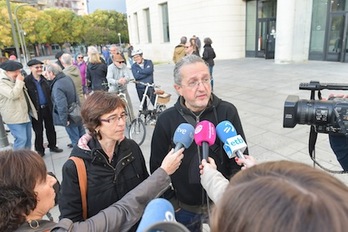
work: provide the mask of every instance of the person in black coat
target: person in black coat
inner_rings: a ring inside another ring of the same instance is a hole
[[[107,64],[105,64],[105,61],[103,62],[96,48],[92,46],[88,47],[88,59],[89,57],[87,68],[87,76],[86,74],[87,84],[88,88],[93,91],[101,90],[106,91],[108,90],[108,83],[106,78],[107,72]]]
[[[214,60],[216,56],[214,50],[211,45],[212,43],[212,42],[211,38],[208,37],[204,39],[204,44],[205,42],[203,55],[202,57],[204,61],[206,61],[209,66],[209,70],[211,78],[211,82],[212,92],[213,90],[213,83],[214,85],[213,77],[212,72],[213,74],[213,70],[214,64],[215,66]]]

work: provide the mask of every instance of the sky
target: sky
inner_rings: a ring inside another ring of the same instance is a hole
[[[126,6],[125,1],[127,0],[88,0],[88,3],[89,13],[93,13],[94,11],[98,9],[105,10],[116,10],[117,12],[126,13]]]

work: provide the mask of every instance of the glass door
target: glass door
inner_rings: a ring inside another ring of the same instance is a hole
[[[330,17],[327,40],[326,45],[326,60],[331,61],[348,62],[348,45],[347,41],[348,25],[348,13],[343,12],[345,13],[332,13]]]
[[[275,42],[276,34],[276,19],[274,18],[263,18],[257,20],[256,50],[256,56],[259,57],[263,57],[267,59],[274,59]]]

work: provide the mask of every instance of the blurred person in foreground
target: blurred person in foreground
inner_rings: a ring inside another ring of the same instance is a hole
[[[238,232],[242,231],[247,232],[277,232],[281,231],[292,232],[311,232],[322,231],[343,232],[347,231],[348,225],[348,190],[347,186],[337,179],[324,171],[316,169],[305,164],[291,161],[273,161],[259,164],[238,173],[232,177],[220,200],[218,200],[212,212],[210,219],[210,227],[212,232]]]
[[[216,126],[222,121],[227,120],[231,122],[234,126],[238,135],[245,137],[237,109],[234,105],[219,98],[211,92],[210,75],[208,67],[204,60],[195,55],[189,55],[184,57],[175,65],[174,72],[174,87],[179,96],[177,101],[174,106],[161,113],[158,118],[152,137],[151,145],[150,170],[152,172],[158,168],[165,155],[171,147],[175,147],[173,140],[173,136],[178,126],[182,123],[190,123],[194,128],[199,121],[208,120]],[[206,195],[200,183],[200,175],[199,166],[201,162],[201,156],[200,148],[194,142],[185,151],[185,157],[182,165],[176,173],[172,175],[173,189],[168,192],[163,196],[172,202],[176,210],[176,217],[177,221],[185,225],[191,231],[202,231],[202,223],[208,218],[208,211],[206,199]],[[209,156],[214,159],[218,169],[227,179],[240,170],[240,166],[236,163],[234,159],[229,159],[223,148],[223,143],[217,138],[215,143],[209,147]],[[243,151],[247,154],[248,150]]]
[[[225,178],[222,173],[217,170],[217,166],[213,158],[208,157],[208,160],[202,159],[202,163],[199,165],[201,176],[201,183],[203,187],[207,192],[210,199],[215,203],[219,200],[225,191],[229,183],[229,179]],[[244,154],[245,158],[234,158],[237,164],[242,166],[242,171],[253,166],[256,165],[256,161],[254,157]]]
[[[96,91],[90,95],[82,106],[81,113],[85,127],[88,129],[89,133],[80,139],[78,145],[72,151],[70,156],[74,156],[83,159],[87,172],[87,218],[94,216],[99,212],[120,199],[143,181],[149,176],[142,151],[136,142],[124,136],[127,115],[125,109],[125,102],[119,97],[116,94],[102,91]],[[68,218],[75,222],[83,220],[83,213],[81,205],[81,199],[80,190],[77,172],[75,164],[72,160],[67,160],[63,166],[62,171],[63,180],[61,186],[61,192],[59,202],[59,208],[61,213],[60,218]],[[136,227],[134,227],[129,231],[135,231]]]
[[[23,65],[16,61],[9,60],[4,62],[0,66],[0,112],[3,120],[7,125],[14,139],[13,149],[31,149],[32,128],[31,117],[38,120],[37,112],[34,105],[30,99],[29,95],[25,86],[24,78],[21,72]]]
[[[160,168],[142,183],[123,197],[118,202],[114,203],[109,207],[101,211],[93,217],[82,222],[73,222],[68,219],[62,219],[58,224],[54,222],[43,219],[44,215],[55,205],[55,198],[56,194],[53,187],[56,182],[55,178],[47,174],[47,170],[43,160],[35,151],[23,150],[13,151],[9,150],[5,151],[0,151],[0,226],[0,231],[9,232],[15,231],[20,232],[59,231],[59,232],[76,231],[82,232],[105,231],[128,231],[140,218],[148,202],[162,193],[170,186],[170,176],[179,166],[183,156],[182,149],[175,153],[172,150],[164,160]]]

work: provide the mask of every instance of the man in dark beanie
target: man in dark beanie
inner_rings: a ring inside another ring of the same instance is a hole
[[[56,63],[60,66],[63,71],[64,67],[64,65],[63,67],[61,60],[61,56],[65,53],[62,51],[58,51],[60,52],[56,53],[55,58],[57,59]]]
[[[45,150],[43,142],[43,131],[45,126],[47,140],[50,151],[58,153],[64,151],[56,146],[57,138],[52,116],[52,105],[51,98],[50,87],[45,77],[42,75],[43,71],[43,62],[36,59],[31,59],[27,64],[30,69],[31,73],[24,79],[26,87],[28,90],[29,95],[35,107],[38,114],[38,120],[32,118],[32,127],[35,133],[35,149],[41,156],[45,156]]]
[[[31,149],[31,137],[32,137],[30,116],[37,120],[38,118],[37,113],[33,104],[31,101],[24,83],[24,78],[21,73],[22,65],[16,61],[9,60],[0,65],[0,112],[4,121],[7,125],[14,139],[13,149]]]

